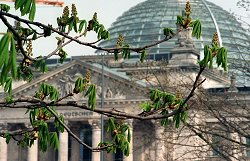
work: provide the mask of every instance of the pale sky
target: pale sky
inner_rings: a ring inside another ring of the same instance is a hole
[[[78,10],[78,14],[79,18],[87,20],[91,19],[94,12],[98,12],[98,18],[99,22],[103,24],[107,28],[111,26],[112,22],[114,22],[122,13],[126,11],[130,8],[141,2],[146,0],[64,0],[65,4],[71,6],[72,2],[76,4]],[[35,21],[41,21],[46,24],[52,24],[56,26],[56,17],[62,13],[62,8],[58,7],[44,6],[39,5],[37,9],[37,13]],[[51,37],[48,41],[47,38],[45,43],[43,39],[37,43],[34,44],[34,51],[35,55],[43,55],[52,52],[55,47],[56,41],[52,41],[56,39]],[[237,0],[208,0],[220,6],[226,10],[237,13],[239,15],[246,14],[245,10],[240,9],[236,6]],[[94,52],[94,50],[79,45],[75,43],[64,48],[71,55],[79,55],[90,54]],[[89,38],[80,39],[86,41],[95,41],[95,37],[91,34],[88,34]],[[5,31],[1,27],[1,32]]]

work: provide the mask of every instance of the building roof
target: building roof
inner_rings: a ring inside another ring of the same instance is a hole
[[[125,12],[114,22],[109,30],[111,35],[111,39],[100,43],[99,45],[103,47],[110,47],[115,46],[119,34],[125,35],[125,41],[134,47],[140,47],[153,42],[164,38],[163,29],[165,27],[176,28],[176,19],[177,15],[181,15],[183,9],[185,8],[186,0],[156,0],[147,0],[131,8]],[[210,2],[203,0],[190,0],[192,7],[192,18],[195,19],[199,18],[202,23],[202,36],[200,40],[193,38],[195,46],[201,53],[201,58],[204,56],[202,51],[205,44],[211,44],[211,40],[214,32],[216,31],[221,35],[222,45],[228,49],[228,58],[230,63],[235,63],[239,65],[241,61],[248,53],[247,51],[250,44],[250,38],[246,31],[236,19],[231,14],[220,7]],[[148,51],[150,59],[170,59],[171,57],[170,51],[175,46],[177,38],[173,39],[151,48]],[[238,72],[238,76],[243,73]],[[246,84],[242,78],[240,79]],[[231,72],[234,69],[230,68]]]

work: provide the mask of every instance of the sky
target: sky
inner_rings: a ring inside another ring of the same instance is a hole
[[[82,19],[88,20],[91,19],[94,12],[98,12],[98,19],[100,23],[104,24],[105,28],[109,28],[114,21],[124,12],[130,8],[141,2],[146,0],[64,0],[65,4],[71,6],[72,3],[75,3],[78,11],[78,16]],[[42,5],[38,5],[37,9],[37,13],[35,21],[40,21],[46,24],[52,24],[56,26],[56,17],[62,13],[63,8],[59,7],[46,6]],[[46,55],[53,51],[54,47],[55,49],[56,39],[52,37],[48,39],[42,39],[32,45],[34,49],[33,51],[35,56],[42,55]],[[214,3],[228,11],[233,12],[239,15],[246,14],[246,12],[244,9],[240,9],[236,6],[237,0],[207,0]],[[71,55],[88,55],[94,53],[95,50],[89,48],[83,47],[75,43],[72,44],[63,48]],[[91,42],[96,40],[96,35],[95,37],[93,33],[87,34],[87,38],[82,38],[81,41],[91,41]],[[1,31],[0,32],[4,32],[4,28],[2,26],[2,22],[0,27]],[[11,13],[16,13],[13,8]]]

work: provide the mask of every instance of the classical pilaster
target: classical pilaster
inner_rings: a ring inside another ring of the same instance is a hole
[[[129,156],[124,156],[124,157],[123,161],[133,161],[133,121],[132,120],[129,120],[125,122],[128,124],[130,130],[131,136],[131,140],[129,146],[130,150],[129,151]]]
[[[71,152],[69,153],[71,153],[70,157],[71,155],[70,161],[77,161],[81,158],[79,158],[80,154],[80,144],[72,137],[70,137],[71,141]],[[74,125],[70,127],[72,128],[71,129],[74,134],[78,137],[80,138],[80,134],[79,127],[80,126]]]
[[[8,152],[7,154],[7,144],[5,140],[5,138],[1,137],[0,138],[0,161],[7,161],[8,157],[7,156]],[[7,124],[0,124],[0,132],[2,132],[6,131],[7,127]]]
[[[60,143],[58,157],[58,161],[68,161],[68,133],[65,129],[64,132],[59,134],[59,141]]]
[[[156,147],[155,156],[155,160],[160,161],[165,161],[164,154],[165,156],[165,152],[164,139],[163,141],[164,135],[164,127],[160,124],[161,123],[157,121],[156,124],[155,129],[156,127],[155,131],[156,139]]]
[[[239,160],[241,153],[240,145],[236,143],[231,143],[233,144],[231,148],[232,152],[231,150],[232,157],[229,158],[233,161],[235,161]],[[238,134],[239,133],[231,133],[230,136],[231,139],[237,141],[235,142],[240,142],[240,138]]]
[[[101,141],[101,127],[100,120],[91,120],[90,122],[92,126],[92,146],[93,148],[98,146],[98,145]],[[92,152],[92,161],[99,161],[100,159],[100,152]]]

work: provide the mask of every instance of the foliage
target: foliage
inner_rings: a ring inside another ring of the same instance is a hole
[[[9,95],[12,95],[12,77],[14,80],[17,76],[16,57],[16,52],[15,41],[12,33],[8,32],[2,37],[2,38],[0,42],[0,58],[1,56],[0,63],[0,72],[1,70],[0,77],[0,85],[4,85],[4,90],[6,93],[7,91]]]
[[[249,11],[250,5],[250,1],[248,0],[241,0],[237,2],[237,4],[238,6],[246,9],[246,11]]]
[[[8,93],[7,99],[7,104],[14,104],[15,101],[12,95],[12,81],[16,79],[32,81],[33,77],[33,69],[38,69],[43,73],[48,71],[45,60],[51,56],[56,55],[60,57],[60,61],[62,64],[68,55],[63,47],[72,41],[97,49],[113,53],[115,60],[118,60],[120,52],[124,59],[129,59],[132,51],[140,54],[140,61],[143,62],[147,56],[147,48],[157,45],[174,37],[177,33],[174,33],[173,29],[165,27],[162,31],[166,38],[161,41],[138,48],[133,48],[132,45],[127,43],[123,35],[119,35],[115,48],[108,49],[103,48],[92,45],[96,43],[87,43],[77,40],[82,36],[86,36],[88,32],[93,31],[97,34],[97,42],[106,39],[110,39],[109,33],[101,23],[97,20],[97,13],[94,13],[93,18],[87,22],[87,21],[78,17],[76,6],[72,3],[71,10],[71,15],[68,6],[65,7],[61,16],[57,18],[57,29],[50,25],[46,25],[39,23],[34,23],[36,8],[35,0],[15,0],[15,9],[20,11],[22,16],[29,14],[29,21],[19,18],[13,18],[28,24],[28,28],[22,27],[19,21],[15,27],[11,26],[6,19],[9,15],[5,14],[10,8],[6,5],[1,5],[0,17],[9,30],[5,34],[0,41],[0,77],[0,85],[4,87],[4,91]],[[57,103],[66,98],[75,94],[81,94],[85,97],[87,97],[88,109],[95,112],[96,100],[96,86],[90,82],[91,76],[90,71],[87,71],[85,77],[79,77],[75,82],[75,86],[73,90],[65,96],[61,96],[57,89],[52,85],[42,83],[38,91],[36,91],[34,96],[36,104],[31,106],[28,110],[31,126],[31,130],[20,134],[21,138],[18,142],[19,145],[26,147],[31,146],[37,138],[39,141],[39,147],[42,151],[46,151],[49,145],[55,149],[58,149],[59,143],[57,131],[62,132],[66,129],[63,116],[59,116],[54,107]],[[201,73],[209,62],[209,68],[213,68],[213,59],[216,59],[216,64],[227,70],[227,52],[225,48],[219,46],[218,38],[215,33],[211,46],[206,45],[204,48],[204,59],[199,62],[201,69],[188,98],[184,99],[180,98],[175,94],[164,92],[158,89],[152,89],[149,96],[150,100],[141,105],[142,110],[141,119],[153,114],[157,113],[161,115],[160,119],[163,126],[167,126],[170,119],[174,121],[176,129],[179,127],[181,122],[186,123],[188,106],[187,101],[192,96],[194,91],[198,86],[197,82]],[[107,131],[111,134],[113,140],[101,142],[99,148],[108,152],[116,152],[117,148],[121,149],[127,157],[129,154],[129,145],[131,138],[129,126],[121,121],[117,121],[112,116],[120,116],[110,112]],[[35,41],[41,37],[50,37],[53,33],[57,33],[62,37],[56,37],[57,41],[57,49],[52,53],[47,56],[32,57],[32,41]],[[188,1],[185,10],[185,15],[181,16],[177,16],[177,24],[180,26],[178,33],[188,28],[193,28],[192,33],[196,38],[200,38],[201,34],[201,24],[199,20],[193,20],[190,16],[192,10]],[[19,53],[23,56],[22,62],[17,66],[16,54]],[[54,130],[50,131],[48,127],[48,120],[54,121]],[[14,135],[7,132],[4,137],[8,143]],[[42,32],[35,31],[30,25],[38,26]],[[72,32],[80,35],[75,38],[68,35]],[[105,111],[101,111],[100,114],[105,114]],[[65,42],[65,39],[70,39]]]
[[[183,122],[185,123],[187,119],[187,113],[188,112],[184,111],[188,109],[188,105],[180,98],[177,97],[173,94],[167,92],[163,92],[157,89],[154,89],[150,91],[150,101],[145,103],[141,104],[141,108],[144,110],[143,115],[146,115],[150,113],[153,113],[160,110],[162,115],[167,117],[161,120],[162,125],[167,126],[169,121],[168,114],[171,112],[176,112],[176,113],[173,118],[173,120],[175,123],[175,127],[177,128],[179,127],[181,122]]]
[[[131,133],[129,127],[129,125],[125,124],[121,121],[117,123],[115,122],[114,118],[110,117],[108,121],[107,128],[107,132],[111,132],[110,133],[112,137],[112,141],[103,142],[99,143],[99,145],[101,148],[104,147],[106,148],[107,152],[112,152],[116,153],[117,149],[121,149],[127,157],[129,154],[129,144],[131,140]]]
[[[219,45],[217,32],[216,34],[215,32],[213,39],[211,47],[210,47],[207,45],[205,45],[204,50],[204,59],[198,63],[202,66],[206,66],[209,62],[209,68],[212,68],[213,66],[213,60],[216,59],[216,64],[219,66],[217,67],[221,66],[226,72],[227,70],[227,51],[224,47],[220,47]]]
[[[32,22],[34,20],[36,9],[36,4],[35,0],[24,0],[26,1],[20,0],[16,0],[15,3],[15,8],[16,10],[20,9],[22,17],[23,16],[27,14],[29,14],[29,18]]]

